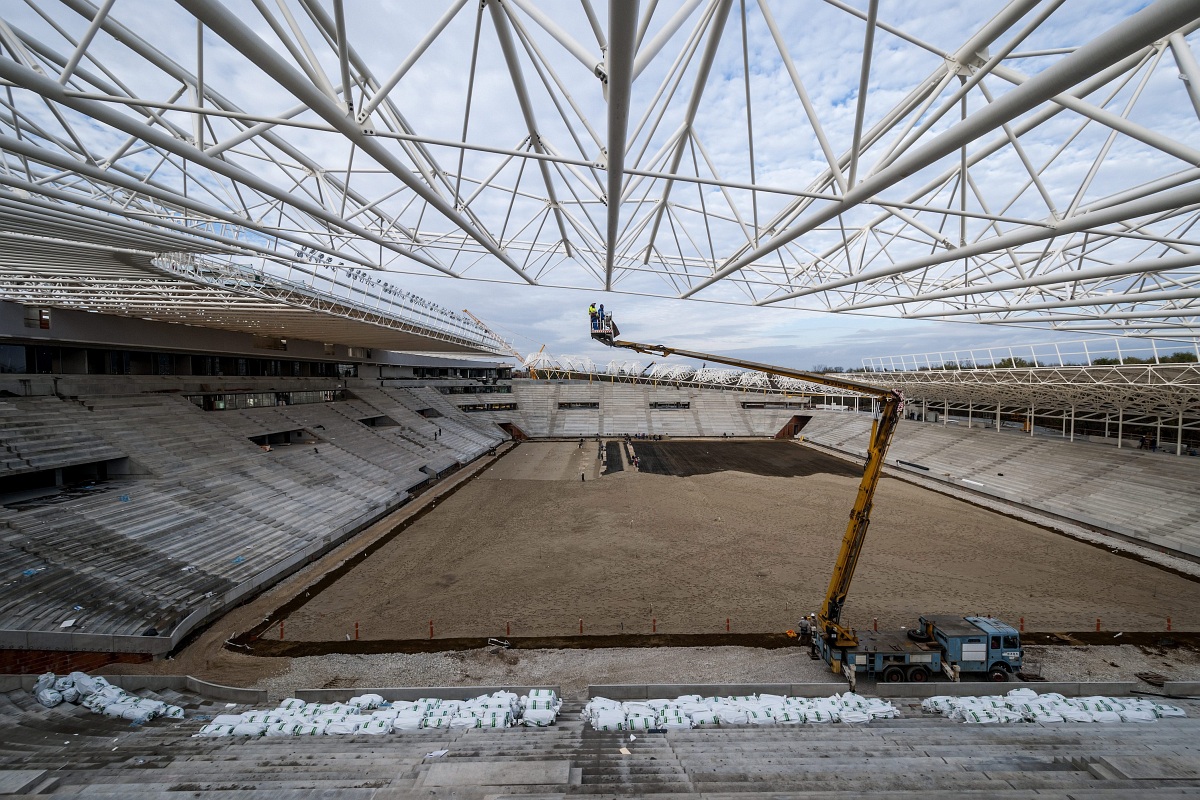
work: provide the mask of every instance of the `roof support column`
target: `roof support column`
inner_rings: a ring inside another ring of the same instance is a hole
[[[623,182],[630,100],[633,77],[634,50],[639,0],[611,0],[609,10],[607,99],[608,103],[607,182],[607,221],[605,251],[605,290],[611,290],[620,219],[620,201]]]

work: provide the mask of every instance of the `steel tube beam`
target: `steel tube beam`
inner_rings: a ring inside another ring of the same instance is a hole
[[[863,123],[870,72],[874,37],[878,8],[878,0],[870,0],[867,13],[866,27],[853,131],[852,142],[850,150],[851,160],[847,182],[851,188],[855,184],[859,158]]]
[[[864,310],[892,305],[931,301],[980,293],[1001,292],[1039,286],[1073,283],[1081,281],[1158,271],[1163,271],[1200,266],[1200,252],[1191,252],[1138,261],[1084,268],[1075,270],[1051,272],[1005,281],[991,281],[982,284],[927,292],[909,297],[900,297],[853,304],[840,310]],[[1029,307],[1022,303],[1021,308]]]
[[[509,27],[506,9],[503,6],[503,0],[489,0],[488,5],[517,98],[528,132],[531,146],[540,153],[544,149],[534,111],[524,79],[522,70]],[[566,228],[548,167],[544,161],[537,161],[546,190],[550,208],[555,217],[565,251],[568,256],[572,255],[570,242],[567,236]]]
[[[594,74],[602,80],[606,80],[603,61],[575,39],[535,5],[525,0],[486,0],[493,5],[502,5],[505,1],[519,8],[532,19],[579,61]]]
[[[624,174],[630,97],[632,92],[634,51],[639,0],[613,1],[609,5],[608,57],[608,130],[607,219],[605,247],[605,291],[611,291],[617,241],[619,234],[621,197]]]
[[[340,130],[342,134],[395,176],[515,273],[531,284],[537,283],[489,237],[478,230],[465,219],[444,199],[413,174],[393,155],[370,137],[363,134],[355,121],[346,117],[331,98],[310,82],[305,81],[302,76],[248,27],[219,3],[212,0],[176,0],[179,4],[195,16],[205,21],[207,26],[299,99],[309,104],[313,111]],[[449,275],[453,271],[440,268]]]
[[[455,0],[429,32],[423,37],[399,66],[377,89],[359,112],[358,117],[360,122],[365,122],[372,113],[424,53],[466,3],[468,0]]]
[[[1177,31],[1168,38],[1168,43],[1171,49],[1195,111],[1200,117],[1200,68],[1191,49],[1184,36]]]
[[[1193,21],[1197,14],[1196,5],[1188,0],[1158,0],[1158,2],[1116,25],[987,106],[853,187],[841,202],[829,205],[718,271],[681,295],[687,298],[769,254],[873,195],[884,190],[1016,117],[1061,94],[1103,69]],[[788,298],[786,294],[771,302]]]
[[[648,65],[657,55],[669,40],[691,15],[702,0],[685,0],[678,10],[649,43],[639,49],[634,62],[632,80],[636,80]],[[712,0],[713,4],[722,0]]]
[[[107,17],[113,5],[116,0],[105,0],[76,46],[75,50],[62,70],[58,79],[59,85],[66,85],[94,37]]]
[[[918,319],[994,313],[998,314],[1032,310],[1044,310],[1099,305],[1114,305],[1124,303],[1144,303],[1194,299],[1200,297],[1200,285],[1185,289],[1130,292],[1120,294],[1087,296],[1051,301],[1027,302],[1023,301],[1007,306],[981,306],[965,309],[949,309],[941,311],[915,312],[901,315],[904,318]]]
[[[955,258],[967,258],[987,252],[1043,241],[1143,215],[1156,213],[1200,202],[1200,185],[1182,187],[1118,206],[1078,215],[1065,220],[1050,229],[1043,227],[1020,229],[950,251]],[[769,298],[758,303],[764,305],[828,290],[855,283],[902,273],[910,270],[925,267],[944,260],[941,254],[907,260],[898,264],[871,270],[849,277],[832,280],[778,297]]]
[[[692,92],[680,127],[683,132],[676,144],[668,173],[673,174],[678,172],[686,142],[691,133],[695,118],[724,29],[733,0],[716,0],[719,4],[713,17],[710,33],[699,63]],[[653,211],[653,221],[643,260],[643,264],[648,264],[674,180],[668,179],[665,184],[661,200]]]

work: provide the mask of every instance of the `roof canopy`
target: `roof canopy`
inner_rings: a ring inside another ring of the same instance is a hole
[[[139,1],[31,0],[4,8],[0,37],[0,229],[74,243],[58,258],[84,280],[120,294],[136,272],[158,291],[167,279],[147,266],[160,253],[215,253],[271,276],[340,266],[835,311],[956,319],[1173,338],[1197,336],[1200,188],[1200,70],[1193,52],[1200,12],[1194,0],[1120,4],[992,2],[882,4],[707,1],[542,3],[535,0],[382,4],[321,0],[226,5],[218,0]],[[220,294],[212,283],[175,270],[173,304]],[[265,297],[254,289],[203,319],[222,326]],[[42,251],[0,263],[6,274],[37,269]],[[306,316],[280,314],[278,324],[307,332]],[[103,245],[110,255],[86,260],[86,244]]]

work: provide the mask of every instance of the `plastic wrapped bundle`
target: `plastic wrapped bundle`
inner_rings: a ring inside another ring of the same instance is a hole
[[[504,728],[511,727],[513,723],[511,715],[506,712],[501,712],[493,715],[483,716],[477,716],[476,719],[478,724],[477,727],[484,728]]]
[[[261,723],[253,723],[243,722],[232,729],[232,736],[259,737],[264,736],[268,725]]]
[[[276,722],[268,724],[264,735],[268,737],[282,737],[294,735],[297,724],[289,722]]]
[[[383,697],[377,694],[368,693],[360,696],[353,697],[349,700],[349,704],[357,706],[363,710],[370,710],[378,708],[384,701]]]
[[[1153,711],[1140,710],[1136,709],[1128,709],[1117,712],[1122,722],[1133,723],[1151,723],[1156,722],[1157,718]]]
[[[556,709],[526,709],[521,718],[520,724],[525,726],[540,727],[547,727],[554,724],[557,714]]]
[[[391,720],[373,719],[365,723],[358,729],[358,733],[368,735],[381,735],[390,734],[392,730]]]
[[[297,736],[322,736],[325,732],[325,726],[307,723],[301,723],[294,726],[292,735]]]
[[[63,701],[63,694],[51,688],[44,688],[35,692],[35,697],[41,705],[51,708],[60,705]]]
[[[744,725],[748,723],[748,714],[744,709],[731,705],[718,706],[713,709],[722,725]]]
[[[1090,723],[1094,721],[1091,713],[1087,711],[1068,705],[1059,712],[1064,721],[1078,723]]]
[[[1180,707],[1168,704],[1163,704],[1155,703],[1153,709],[1156,716],[1161,718],[1172,717],[1186,717],[1187,715],[1184,709]]]
[[[627,721],[625,715],[621,712],[619,708],[610,708],[608,709],[599,709],[594,712],[590,718],[591,725],[595,730],[606,731],[622,731],[627,729]]]
[[[668,712],[658,718],[657,727],[666,730],[680,730],[689,729],[693,726],[691,719],[685,715]]]
[[[279,705],[279,710],[294,711],[300,711],[306,707],[305,701],[295,698],[286,698]]]
[[[233,735],[234,730],[234,726],[221,724],[210,723],[202,727],[197,733],[193,735],[193,738],[214,738],[225,737]]]
[[[361,723],[355,718],[348,717],[338,721],[331,722],[325,726],[325,731],[326,735],[351,735],[355,733],[359,730]]]
[[[707,710],[693,711],[688,715],[694,726],[711,726],[718,725],[720,721],[718,716],[713,710]]]
[[[421,729],[423,724],[424,718],[419,712],[414,712],[410,711],[401,713],[392,720],[392,726],[394,731],[416,731]]]

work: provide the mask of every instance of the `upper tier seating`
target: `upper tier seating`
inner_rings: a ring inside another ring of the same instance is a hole
[[[506,437],[493,423],[467,417],[435,394],[394,393],[418,407],[437,407],[443,417],[428,421],[391,395],[370,389],[343,402],[206,412],[178,395],[99,396],[68,400],[51,397],[0,400],[8,457],[0,476],[104,459],[129,459],[129,473],[92,489],[55,497],[52,502],[17,503],[0,509],[0,561],[12,577],[0,586],[0,629],[140,636],[151,628],[164,636],[205,602],[233,601],[259,576],[326,546],[405,501],[411,491],[433,476],[484,453]],[[290,432],[295,442],[263,448],[251,438]],[[385,416],[399,424],[371,428],[358,420]]]
[[[989,429],[901,420],[888,454],[888,463],[917,474],[961,486],[1119,533],[1159,548],[1200,556],[1200,515],[1193,498],[1200,484],[1200,460],[1094,443],[1066,441],[1003,429]],[[806,440],[864,457],[873,419],[869,414],[815,412],[802,432]],[[929,471],[896,466],[897,460],[918,464]]]

